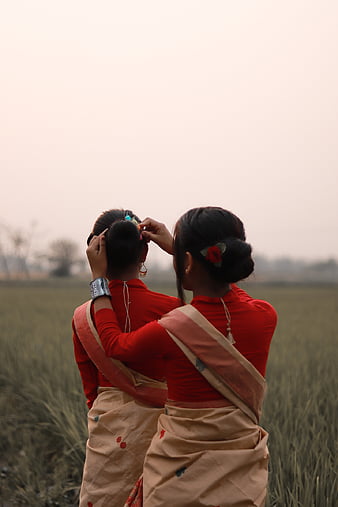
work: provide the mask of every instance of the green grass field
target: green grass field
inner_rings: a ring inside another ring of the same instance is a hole
[[[0,506],[5,507],[27,505],[31,507],[76,505],[83,464],[86,435],[86,408],[79,375],[73,357],[71,334],[71,319],[74,308],[88,298],[87,283],[59,282],[0,285],[1,359],[0,382],[1,431],[0,456]],[[247,285],[250,295],[270,301],[278,311],[279,323],[272,343],[267,375],[268,393],[265,403],[262,424],[270,433],[270,477],[269,506],[331,507],[338,505],[336,448],[337,444],[337,367],[338,287],[264,286]],[[163,291],[174,295],[176,289],[166,287]]]

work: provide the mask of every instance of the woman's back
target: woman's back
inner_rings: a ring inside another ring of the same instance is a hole
[[[179,299],[163,294],[150,291],[144,283],[138,279],[133,279],[126,282],[119,280],[112,280],[108,283],[111,294],[111,298],[118,322],[122,330],[135,330],[147,323],[159,318],[164,314],[179,306]],[[99,386],[104,387],[108,387],[112,386],[111,382],[104,376],[91,360],[81,342],[74,330],[73,337],[75,358],[79,369],[85,394],[87,399],[87,404],[90,408],[97,395],[97,390]],[[164,365],[162,357],[158,357],[156,361],[150,361],[145,357],[134,357],[125,362],[126,366],[153,379],[162,380],[164,377]]]
[[[142,328],[126,335],[121,333],[120,326],[111,310],[107,309],[96,313],[98,329],[101,339],[107,353],[121,360],[127,364],[135,358],[140,362],[146,364],[155,364],[160,361],[164,362],[163,373],[167,379],[169,399],[177,401],[195,401],[221,399],[222,395],[207,382],[158,322],[153,322]],[[276,312],[270,304],[264,301],[252,298],[244,291],[233,285],[231,290],[222,298],[199,296],[195,297],[191,303],[217,329],[223,334],[227,334],[228,321],[222,301],[226,304],[231,317],[231,328],[233,337],[235,341],[234,346],[264,377],[270,344],[276,324]]]
[[[119,280],[110,280],[109,285],[113,307],[116,313],[117,319],[122,330],[135,330],[152,321],[160,319],[162,316],[180,305],[179,300],[175,297],[170,296],[152,291],[139,279],[134,279],[127,282]],[[147,361],[146,358],[134,357],[125,362],[126,366],[147,376],[154,379],[163,380],[164,376],[164,363],[162,358],[158,357],[156,361]],[[128,315],[126,311],[126,306],[128,309]]]
[[[81,376],[88,407],[88,438],[86,448],[86,457],[80,494],[80,506],[119,507],[123,505],[134,482],[141,473],[146,451],[155,432],[166,394],[165,384],[157,381],[163,379],[163,364],[161,360],[150,362],[146,359],[134,357],[125,365],[107,358],[98,343],[94,327],[95,321],[94,311],[90,317],[88,310],[93,308],[86,302],[75,310],[73,322],[73,336],[75,356]],[[110,297],[119,323],[122,329],[128,331],[134,330],[179,306],[179,299],[150,291],[139,278],[146,270],[143,264],[146,258],[148,247],[141,235],[138,225],[141,220],[129,210],[112,209],[99,216],[87,241],[88,245],[95,236],[102,234],[106,240],[108,259],[105,275],[97,285],[93,279],[91,286],[92,295],[105,294]]]
[[[228,309],[231,317],[231,331],[233,336],[235,348],[247,358],[264,377],[265,374],[270,344],[277,320],[277,314],[273,307],[266,301],[254,299],[237,286],[233,284],[232,289],[222,298]],[[201,297],[193,298],[192,305],[200,311],[222,334],[227,335],[227,320],[223,304],[219,298]]]

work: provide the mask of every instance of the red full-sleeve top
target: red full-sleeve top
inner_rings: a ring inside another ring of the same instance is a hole
[[[176,401],[208,401],[222,398],[221,394],[213,388],[197,370],[171,338],[166,331],[157,321],[149,323],[143,327],[130,333],[123,333],[114,312],[110,309],[101,309],[95,313],[96,325],[102,343],[107,355],[125,362],[137,357],[145,363],[155,362],[162,358],[164,367],[163,372],[166,378],[168,386],[168,399]],[[231,329],[235,342],[234,346],[250,361],[264,377],[270,344],[277,321],[277,314],[273,307],[266,301],[254,299],[236,285],[232,285],[232,289],[222,298],[231,314]],[[221,332],[226,335],[227,321],[223,305],[220,298],[197,296],[190,303],[198,310]]]
[[[145,284],[139,279],[134,279],[127,282],[119,280],[113,280],[109,282],[109,286],[112,297],[111,298],[119,328],[124,329],[130,324],[130,329],[134,330],[150,322],[158,319],[164,314],[179,306],[180,302],[177,298],[149,290]],[[97,395],[97,390],[99,386],[111,386],[111,384],[96,367],[89,357],[75,331],[73,322],[73,340],[75,360],[78,366],[88,407],[90,408]],[[150,361],[135,355],[123,362],[129,367],[151,378],[162,380],[164,379],[164,359],[159,355],[154,354],[154,360]],[[126,305],[128,305],[129,315],[129,322],[127,318]]]

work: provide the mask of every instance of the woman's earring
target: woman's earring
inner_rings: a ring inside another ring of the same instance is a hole
[[[139,270],[139,273],[141,277],[145,277],[147,273],[147,269],[144,263],[143,262]]]

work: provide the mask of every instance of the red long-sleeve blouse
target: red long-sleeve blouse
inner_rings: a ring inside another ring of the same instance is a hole
[[[148,364],[162,360],[163,372],[168,384],[168,398],[177,401],[204,401],[222,398],[221,394],[212,387],[196,369],[170,337],[165,329],[157,322],[152,322],[139,329],[129,333],[123,333],[114,312],[110,309],[101,309],[95,313],[96,324],[99,335],[107,355],[125,362],[137,357],[139,361]],[[235,342],[234,346],[250,361],[264,377],[270,344],[277,321],[277,314],[273,307],[265,301],[254,299],[236,285],[232,285],[232,289],[223,297],[231,316],[231,329]],[[190,303],[198,310],[222,333],[226,335],[227,321],[223,305],[220,298],[197,296]]]
[[[164,314],[170,311],[180,305],[180,301],[176,298],[149,290],[145,284],[139,279],[134,279],[127,282],[116,280],[109,281],[109,286],[112,297],[112,303],[114,308],[118,326],[123,329],[128,325],[126,307],[126,303],[129,309],[130,329],[134,330],[150,322],[160,318]],[[73,340],[75,360],[78,366],[88,407],[90,408],[97,395],[97,390],[99,386],[111,386],[111,384],[98,370],[87,354],[76,333],[73,322]],[[124,362],[127,366],[151,378],[162,380],[164,377],[164,362],[163,358],[155,355],[155,361],[144,361],[143,357],[132,356]]]

